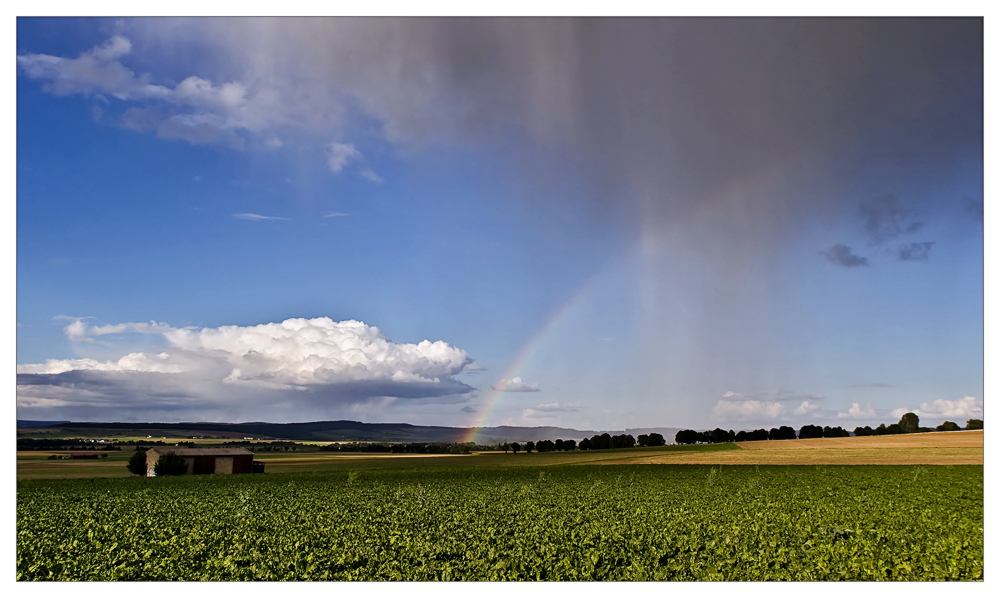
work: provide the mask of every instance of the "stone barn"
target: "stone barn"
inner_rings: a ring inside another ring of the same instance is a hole
[[[253,453],[245,448],[193,448],[171,447],[154,447],[146,451],[147,476],[152,477],[155,465],[160,456],[171,452],[183,458],[187,466],[186,474],[192,475],[209,474],[263,473],[264,463],[253,461]]]

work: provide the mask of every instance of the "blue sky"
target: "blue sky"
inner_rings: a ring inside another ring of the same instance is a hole
[[[555,425],[601,429],[647,426],[750,428],[783,424],[874,425],[914,409],[927,424],[981,417],[983,406],[983,24],[976,20],[618,20],[451,20],[19,19],[17,43],[17,308],[18,418],[111,421],[302,421],[338,418],[448,425]]]

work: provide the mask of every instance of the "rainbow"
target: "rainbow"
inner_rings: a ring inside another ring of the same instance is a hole
[[[580,289],[550,317],[545,325],[522,349],[502,374],[501,379],[510,380],[517,376],[520,371],[535,355],[539,349],[565,319],[569,313],[587,297],[597,285],[598,280],[606,269],[602,269],[599,273],[595,275],[582,285]],[[492,415],[505,391],[492,389],[486,399],[484,407],[461,442],[477,442],[480,430]]]

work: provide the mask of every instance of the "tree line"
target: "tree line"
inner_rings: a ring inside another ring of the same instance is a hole
[[[739,442],[757,440],[773,440],[848,437],[852,434],[839,426],[803,425],[798,432],[786,425],[776,428],[736,432],[719,428],[710,431],[680,430],[675,437],[675,443],[680,444]],[[903,415],[898,423],[887,425],[881,424],[875,429],[868,426],[856,427],[853,432],[855,436],[871,436],[941,431],[957,431],[962,429],[955,422],[947,421],[935,428],[920,427],[918,416],[911,412]],[[964,430],[983,430],[983,421],[979,419],[968,419]]]
[[[574,440],[541,440],[536,442],[530,441],[522,445],[518,442],[511,443],[503,442],[498,447],[506,452],[518,453],[523,450],[527,453],[535,451],[539,452],[562,451],[611,449],[656,446],[662,446],[666,443],[664,437],[660,433],[640,434],[637,439],[630,434],[612,435],[605,433],[585,438],[578,443]]]
[[[340,443],[325,445],[318,448],[322,452],[369,452],[403,454],[469,454],[476,446],[470,443],[428,443],[412,442],[410,443]]]

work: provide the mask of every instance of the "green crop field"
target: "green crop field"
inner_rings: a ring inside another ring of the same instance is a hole
[[[231,476],[199,476],[168,478],[21,480],[17,484],[17,580],[944,580],[983,579],[983,466],[840,466],[556,465],[549,467],[504,467],[387,469]]]

